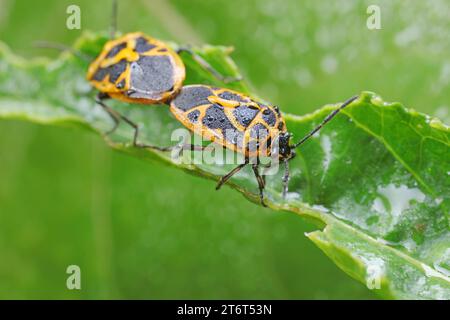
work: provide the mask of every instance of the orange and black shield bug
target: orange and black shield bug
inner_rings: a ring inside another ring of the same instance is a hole
[[[179,91],[185,78],[185,67],[179,55],[164,43],[139,32],[126,34],[114,40],[108,41],[97,58],[90,64],[87,75],[87,79],[96,89],[112,98],[131,103],[156,104],[163,103]]]
[[[236,91],[220,88],[215,88],[204,85],[190,85],[184,87],[171,103],[170,110],[177,119],[190,130],[206,139],[217,143],[227,148],[243,154],[248,158],[270,156],[270,143],[282,132],[286,131],[285,123],[278,108],[260,103]]]
[[[219,144],[226,148],[242,153],[245,157],[245,162],[239,165],[220,179],[216,188],[218,189],[235,174],[247,165],[251,164],[258,184],[261,203],[265,206],[264,197],[265,178],[259,172],[260,162],[250,163],[249,159],[253,157],[257,159],[271,155],[273,142],[277,142],[277,156],[279,161],[285,164],[285,172],[283,178],[283,197],[288,193],[289,172],[288,161],[295,157],[294,149],[298,147],[318,131],[341,110],[355,100],[356,96],[349,99],[329,115],[315,128],[296,144],[290,144],[291,135],[287,130],[285,122],[278,107],[260,103],[241,93],[232,90],[215,88],[204,85],[190,85],[182,88],[180,92],[170,103],[170,111],[188,129],[206,139]],[[190,150],[196,150],[192,146]]]

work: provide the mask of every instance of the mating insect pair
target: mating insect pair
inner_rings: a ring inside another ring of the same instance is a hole
[[[95,101],[105,109],[114,121],[114,127],[108,133],[115,131],[121,119],[134,128],[133,144],[137,147],[143,147],[163,151],[169,151],[178,146],[165,147],[141,144],[138,140],[139,128],[133,121],[109,107],[104,100],[110,98],[132,103],[149,104],[168,104],[170,111],[180,123],[203,138],[219,144],[224,147],[244,154],[246,161],[236,167],[220,179],[216,189],[218,189],[234,175],[247,165],[251,165],[258,184],[261,203],[265,206],[264,197],[265,179],[260,173],[260,162],[250,163],[249,157],[270,157],[273,143],[278,143],[278,160],[286,165],[283,180],[283,197],[288,193],[289,171],[288,163],[295,155],[294,150],[318,131],[341,110],[357,98],[356,96],[349,99],[329,115],[315,128],[297,143],[291,145],[291,135],[288,131],[281,112],[277,107],[257,102],[244,94],[228,89],[211,87],[206,85],[193,85],[183,86],[185,75],[185,67],[179,55],[183,51],[191,54],[198,63],[220,80],[225,82],[239,79],[225,78],[203,59],[192,51],[184,48],[175,51],[162,42],[138,32],[128,34],[107,42],[98,57],[90,64],[87,76],[88,80],[99,92]],[[204,150],[202,146],[186,144],[181,148],[192,150]],[[113,12],[117,12],[115,1]],[[247,142],[242,147],[242,141]]]

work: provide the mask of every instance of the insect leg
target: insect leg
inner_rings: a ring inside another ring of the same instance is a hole
[[[259,173],[258,166],[258,164],[252,164],[252,168],[258,183],[260,200],[262,205],[265,207],[267,207],[267,206],[264,201],[264,192],[265,184],[264,180]]]
[[[241,76],[237,77],[224,76],[213,67],[204,59],[199,55],[189,48],[185,47],[181,47],[176,51],[178,54],[182,52],[185,52],[191,55],[193,59],[216,78],[220,81],[227,83],[239,81],[243,80]]]
[[[219,190],[223,184],[227,182],[232,176],[241,170],[244,166],[248,164],[248,162],[246,162],[244,163],[239,165],[225,175],[221,177],[216,187],[216,190]]]
[[[113,128],[106,133],[108,135],[115,131],[117,128],[121,119],[122,120],[124,121],[134,129],[133,145],[138,146],[137,140],[139,133],[139,129],[138,125],[129,119],[125,116],[116,111],[104,103],[103,100],[104,100],[110,97],[109,96],[101,93],[100,93],[96,96],[95,100],[98,105],[99,105],[110,115],[114,122],[114,124]]]
[[[113,121],[114,122],[114,126],[110,130],[106,132],[106,136],[112,133],[116,130],[118,126],[120,121],[120,117],[118,113],[114,110],[105,104],[103,101],[104,100],[108,98],[109,97],[101,93],[98,93],[95,98],[95,102],[99,105],[106,111]]]
[[[283,198],[286,198],[287,192],[288,194],[288,190],[289,176],[289,165],[287,160],[284,161],[285,166],[285,170],[284,175],[282,179],[283,185]]]

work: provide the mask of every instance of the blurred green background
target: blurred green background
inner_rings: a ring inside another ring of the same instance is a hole
[[[228,188],[215,193],[214,182],[191,176],[157,163],[149,164],[109,150],[98,136],[78,130],[46,127],[12,121],[1,121],[0,126],[0,298],[194,298],[341,299],[373,299],[374,294],[339,270],[303,234],[315,228],[293,214],[273,212],[252,204]],[[233,57],[258,94],[290,113],[305,114],[325,104],[341,101],[363,90],[375,91],[388,101],[396,101],[449,122],[450,44],[450,4],[447,0],[419,1],[359,1],[179,0],[144,0],[140,1],[119,1],[119,29],[125,32],[140,30],[158,38],[193,44],[211,43],[235,46]],[[32,41],[45,39],[70,44],[85,30],[106,30],[110,23],[111,1],[0,0],[0,38],[21,55],[30,58],[37,55],[56,56],[56,53],[32,48]],[[69,291],[66,287],[66,267],[72,264],[80,265],[82,274],[82,291]],[[71,3],[81,6],[82,30],[66,30],[66,9]],[[372,3],[381,7],[382,30],[367,30],[367,7]]]

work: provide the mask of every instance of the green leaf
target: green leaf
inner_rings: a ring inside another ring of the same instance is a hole
[[[357,101],[300,148],[291,163],[290,193],[285,201],[281,196],[281,173],[267,177],[266,193],[271,209],[290,211],[316,223],[319,229],[306,235],[346,273],[370,287],[382,297],[405,299],[450,299],[450,235],[449,230],[450,178],[449,128],[438,120],[405,108],[400,103],[387,103],[373,93],[363,92]],[[20,119],[46,124],[81,127],[102,134],[112,127],[111,119],[93,102],[95,93],[85,79],[87,63],[67,53],[56,60],[39,59],[27,61],[13,55],[6,46],[0,45],[0,117],[7,119]],[[174,129],[183,127],[169,114],[167,106],[152,106],[134,105],[111,101],[110,105],[138,123],[141,128],[140,141],[163,146],[176,144],[169,139]],[[106,142],[113,148],[143,159],[157,160],[195,174],[216,180],[231,169],[232,165],[189,163],[189,154],[183,155],[181,163],[171,160],[170,154],[135,148],[130,145],[132,130],[123,123],[113,135],[104,137]],[[303,117],[285,114],[287,125],[296,142],[322,120],[337,105],[330,105]],[[237,68],[229,56],[230,48],[206,46],[194,49],[223,74],[234,76],[238,75]],[[230,181],[229,185],[242,193],[250,200],[258,203],[257,184],[250,170],[244,170]],[[187,55],[182,55],[187,68],[187,83],[201,83],[223,86]],[[99,52],[107,37],[98,35],[87,34],[76,43],[77,49],[94,56]],[[255,96],[242,81],[226,86]],[[215,186],[211,182],[211,193]]]

